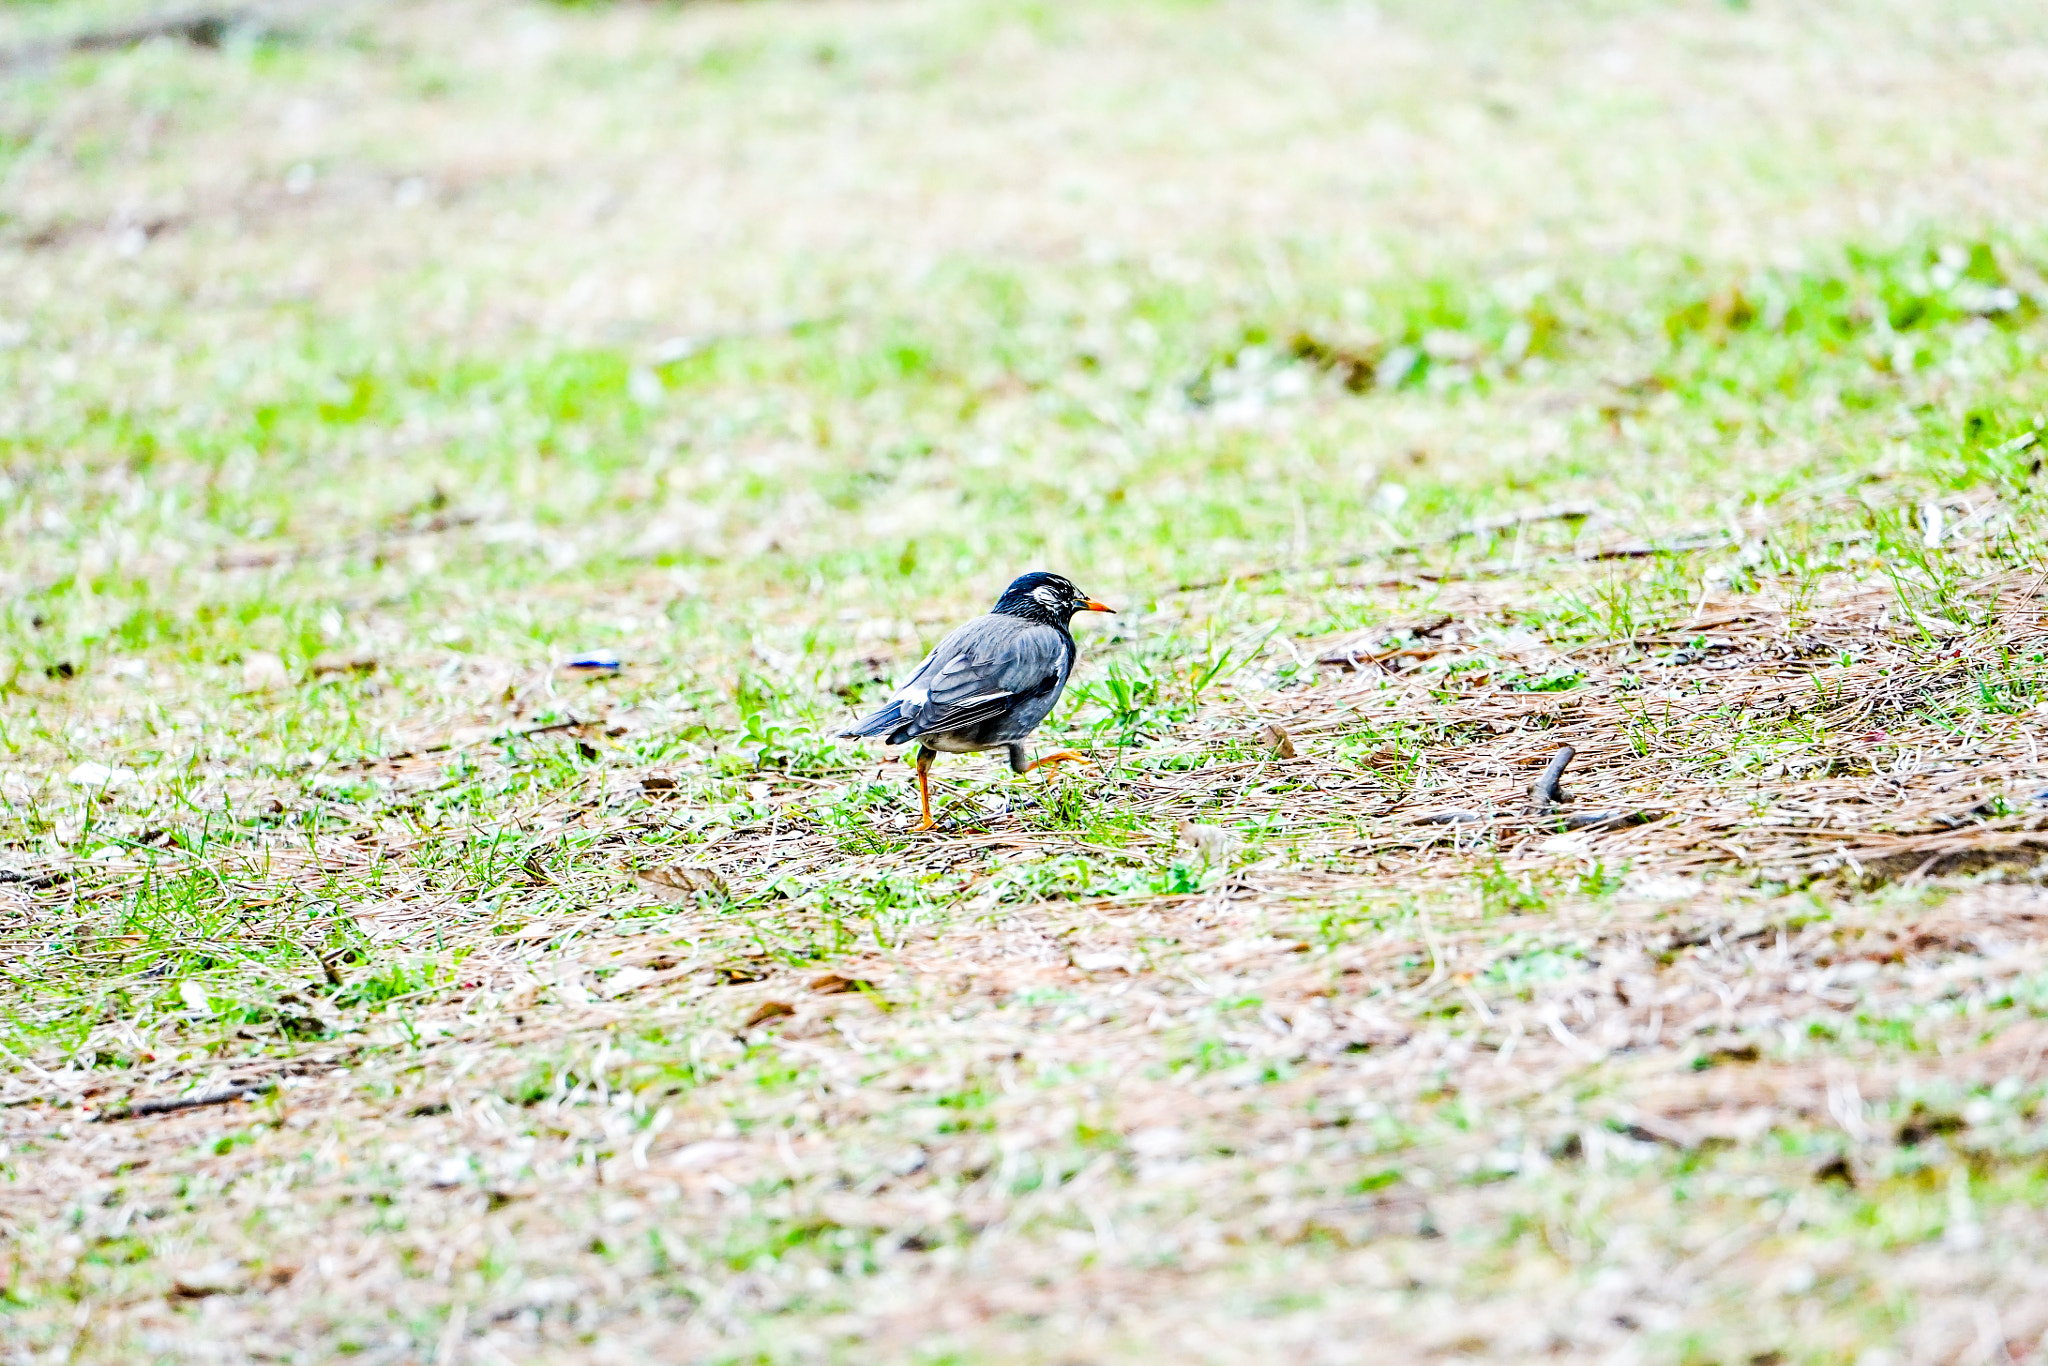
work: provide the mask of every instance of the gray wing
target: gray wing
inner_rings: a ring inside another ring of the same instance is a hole
[[[967,623],[943,640],[890,703],[902,721],[890,741],[897,744],[927,734],[945,734],[966,731],[1008,710],[1019,698],[1054,693],[1064,682],[1073,660],[1065,638],[1054,628],[1007,615],[988,614]]]

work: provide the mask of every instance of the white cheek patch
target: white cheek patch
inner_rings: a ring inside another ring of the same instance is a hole
[[[1034,589],[1031,594],[1033,598],[1048,609],[1056,611],[1064,604],[1064,595],[1052,586],[1048,585]]]

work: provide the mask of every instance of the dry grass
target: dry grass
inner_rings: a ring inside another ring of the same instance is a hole
[[[161,45],[4,75],[5,279],[8,613],[0,629],[6,1071],[0,1074],[0,1353],[6,1361],[1328,1361],[2011,1362],[2040,1360],[2048,835],[2038,726],[2048,681],[2038,450],[2045,396],[2040,181],[2048,34],[2027,6],[1413,10],[1308,5],[489,7],[439,3],[299,14],[288,38],[214,54]],[[1100,769],[1039,783],[948,760],[940,831],[917,837],[906,772],[820,736],[1017,566],[1043,557],[1125,606],[1048,734],[1094,750]],[[0,15],[9,42],[124,13],[70,5]],[[1532,810],[1531,781],[1568,744],[1563,806]],[[622,669],[563,666],[602,645]]]
[[[2032,882],[1958,890],[1935,879],[1956,866],[2031,867],[2041,826],[2024,802],[2042,774],[2022,717],[1962,744],[1935,718],[1967,682],[2039,643],[2038,574],[1979,583],[1991,628],[1931,649],[1860,592],[1787,611],[1764,597],[1705,600],[1669,639],[1609,640],[1571,654],[1587,681],[1564,694],[1506,694],[1448,668],[1469,657],[1547,675],[1563,658],[1485,624],[1513,605],[1516,579],[1464,580],[1434,595],[1428,649],[1278,693],[1243,680],[1151,757],[1205,753],[1278,722],[1301,756],[1083,778],[1057,798],[1130,815],[1129,838],[1101,848],[1023,816],[1040,800],[996,783],[1013,808],[856,856],[818,820],[866,776],[760,781],[749,816],[686,850],[706,878],[607,875],[606,864],[649,863],[648,831],[692,819],[688,803],[627,780],[515,819],[540,861],[497,895],[455,900],[393,878],[354,922],[385,947],[463,946],[461,981],[323,1043],[121,1073],[17,1073],[14,1141],[39,1177],[10,1196],[21,1273],[120,1243],[139,1219],[209,1227],[197,1264],[156,1271],[171,1291],[89,1322],[118,1341],[171,1343],[198,1321],[260,1355],[289,1355],[309,1332],[348,1333],[367,1303],[419,1340],[471,1342],[479,1360],[537,1350],[700,1359],[748,1339],[770,1354],[850,1351],[1036,1358],[1050,1339],[1087,1354],[1177,1350],[1216,1360],[1267,1360],[1277,1341],[1315,1360],[1346,1360],[1359,1331],[1402,1353],[1585,1354],[1700,1323],[1737,1350],[1841,1350],[1884,1302],[1910,1296],[1912,1317],[1880,1332],[1929,1358],[1975,1349],[1988,1321],[2017,1345],[2048,1327],[2027,1267],[2034,1243],[2028,1135],[2047,1036],[2011,1003],[2038,999],[2048,906]],[[1013,870],[1092,850],[1109,866],[1155,867],[1179,817],[1255,835],[1182,851],[1188,891],[1018,901]],[[392,865],[403,844],[365,827],[262,853],[267,888],[324,885]],[[1776,770],[1733,785],[1709,770],[1725,729],[1810,713],[1884,738],[1774,750]],[[1632,829],[1572,831],[1522,812],[1532,768],[1563,742],[1577,746],[1576,806],[1664,813]],[[1403,753],[1399,777],[1331,755],[1331,740],[1386,711],[1445,738]],[[92,1124],[123,1101],[244,1084],[274,1087],[258,1105]],[[892,915],[853,920],[804,896],[853,872],[916,893]],[[1948,1232],[1935,1262],[1859,1243],[1859,1221]],[[1667,703],[1689,714],[1687,751],[1635,751],[1621,737]],[[561,885],[577,908],[503,932],[520,884]],[[1503,814],[1488,823],[1418,825],[1422,787]],[[1989,1187],[1984,1215],[1929,1150],[1939,1144]],[[87,904],[150,872],[143,862],[97,868]],[[45,893],[16,922],[31,937],[58,900]],[[850,1262],[865,1268],[857,1300],[831,1290]],[[562,873],[549,851],[574,838],[587,853]],[[1812,1313],[1815,1277],[1835,1288],[1831,1314]],[[92,1046],[119,1049],[125,1026],[110,1020]],[[1780,1297],[1733,1313],[1761,1285]]]

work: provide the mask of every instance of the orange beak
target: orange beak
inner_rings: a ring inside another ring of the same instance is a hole
[[[1088,598],[1085,603],[1085,610],[1114,614],[1116,610],[1093,598]]]

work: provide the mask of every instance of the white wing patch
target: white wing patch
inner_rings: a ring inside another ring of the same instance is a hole
[[[899,701],[912,708],[922,708],[928,702],[929,692],[927,687],[920,684],[905,688],[898,695]]]

